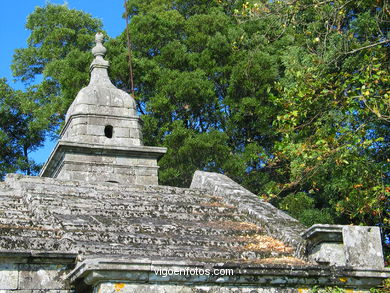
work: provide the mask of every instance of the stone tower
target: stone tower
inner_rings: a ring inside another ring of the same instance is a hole
[[[91,76],[89,85],[80,91],[67,112],[64,127],[61,133],[61,137],[43,168],[39,176],[71,180],[79,180],[91,182],[115,182],[123,184],[158,184],[158,171],[157,160],[166,152],[166,148],[143,146],[142,137],[142,122],[136,112],[136,102],[130,95],[114,86],[109,79],[108,72],[109,62],[103,59],[107,49],[103,46],[103,34],[99,33],[95,37],[96,45],[91,51],[95,57],[90,67]]]

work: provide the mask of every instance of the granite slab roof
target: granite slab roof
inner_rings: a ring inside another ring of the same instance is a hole
[[[0,185],[0,251],[41,252],[51,252],[55,253],[68,252],[78,254],[80,259],[95,257],[116,257],[137,258],[144,257],[159,259],[180,259],[211,262],[280,263],[304,263],[293,256],[296,247],[271,235],[266,227],[254,220],[252,216],[235,205],[227,203],[222,195],[212,194],[205,190],[164,186],[121,185],[110,183],[89,183],[10,174]]]

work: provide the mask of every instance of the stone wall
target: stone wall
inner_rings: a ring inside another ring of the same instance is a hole
[[[57,145],[48,161],[42,170],[40,176],[56,178],[64,180],[75,180],[87,182],[114,182],[129,185],[127,184],[158,185],[158,169],[157,160],[166,152],[166,148],[142,146],[116,147],[112,146],[108,147],[104,145],[96,145],[88,143],[79,143],[61,140]]]
[[[16,292],[21,293],[30,293],[37,292],[41,293],[45,292],[58,293],[68,293],[73,292],[68,281],[66,281],[66,275],[70,272],[70,266],[62,264],[28,264],[2,263],[0,266],[0,293]]]
[[[112,110],[109,106],[106,110],[105,115],[77,115],[73,116],[68,120],[68,124],[64,127],[62,139],[66,141],[83,142],[94,144],[102,144],[107,146],[111,145],[118,146],[125,146],[135,145],[139,146],[143,145],[142,141],[141,120],[137,117],[118,117],[109,115]],[[111,137],[108,137],[104,130],[106,126],[112,126],[112,133]]]
[[[124,157],[112,155],[98,155],[92,154],[87,156],[84,154],[70,153],[72,154],[66,154],[62,163],[63,165],[56,178],[64,180],[76,180],[90,182],[115,182],[123,184],[133,184],[158,185],[158,168],[156,159],[150,158],[140,158]]]

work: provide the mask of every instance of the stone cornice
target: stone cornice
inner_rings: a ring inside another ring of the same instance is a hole
[[[369,288],[379,285],[384,278],[390,277],[390,269],[377,270],[373,269],[358,269],[354,268],[312,265],[303,265],[249,264],[188,262],[175,260],[167,261],[145,259],[137,259],[127,260],[115,259],[89,259],[79,264],[67,277],[72,283],[81,283],[85,286],[94,286],[100,283],[118,281],[136,283],[184,283],[196,285],[207,284],[217,284],[221,286],[245,286],[249,285],[264,286],[303,287],[319,285],[324,286],[339,286],[355,288]],[[189,270],[202,269],[232,269],[235,274],[227,276],[209,276],[177,274],[165,277],[155,273],[160,269],[165,270],[184,271],[188,268]]]

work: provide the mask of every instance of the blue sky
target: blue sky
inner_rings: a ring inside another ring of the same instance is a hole
[[[46,3],[61,4],[67,3],[69,8],[81,10],[93,16],[102,20],[105,30],[110,37],[116,37],[125,29],[125,20],[121,18],[124,11],[123,4],[123,0],[77,0],[59,1],[53,0],[49,1],[45,0],[20,0],[18,1],[3,1],[0,13],[0,35],[1,39],[0,52],[0,78],[5,77],[13,88],[19,89],[23,88],[22,84],[13,82],[13,77],[10,67],[14,50],[18,48],[22,48],[26,47],[26,42],[30,32],[25,27],[25,23],[28,15],[33,12],[35,7],[40,6],[44,6]],[[44,163],[48,157],[56,142],[46,141],[44,147],[36,152],[32,153],[31,157],[39,163]]]

